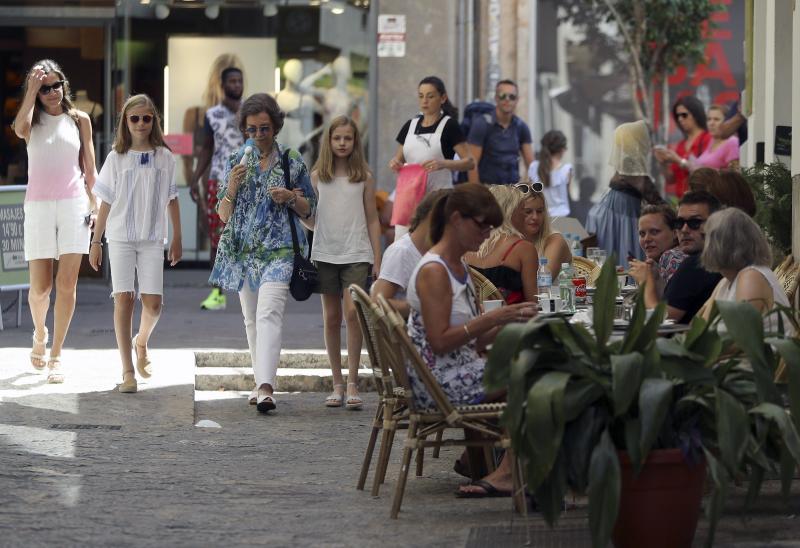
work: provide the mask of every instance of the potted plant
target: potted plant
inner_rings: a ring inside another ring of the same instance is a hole
[[[786,494],[800,453],[797,422],[800,418],[800,343],[777,333],[763,333],[762,315],[749,303],[718,303],[709,321],[696,317],[687,331],[670,339],[657,336],[665,312],[663,303],[649,316],[639,298],[624,336],[612,339],[614,304],[618,290],[613,260],[607,260],[598,281],[593,305],[593,331],[562,318],[542,318],[526,324],[509,325],[499,334],[489,355],[485,376],[488,391],[508,388],[508,407],[503,419],[510,432],[514,449],[524,462],[528,487],[550,526],[558,519],[567,490],[589,496],[589,522],[594,547],[606,547],[612,535],[616,546],[690,546],[698,518],[706,469],[714,486],[706,509],[710,524],[709,546],[723,506],[729,479],[749,477],[748,505],[756,498],[766,471],[780,470]],[[781,355],[789,367],[788,398],[792,414],[785,409],[772,377]],[[673,486],[677,480],[685,483],[668,494],[688,497],[671,502],[656,492],[656,507],[645,498],[653,485]],[[726,323],[727,333],[717,329],[720,319]],[[642,540],[637,534],[651,534],[653,538]],[[644,514],[630,517],[631,511],[643,510]]]
[[[781,259],[791,252],[792,242],[792,189],[793,185],[791,172],[787,166],[779,161],[767,164],[757,164],[750,168],[743,169],[742,173],[750,185],[753,192],[757,207],[755,220],[768,236],[773,247],[773,254],[776,260],[776,264],[780,263]]]

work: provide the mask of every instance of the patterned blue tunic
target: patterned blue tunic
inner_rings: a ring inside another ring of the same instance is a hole
[[[265,282],[289,283],[293,267],[293,250],[288,207],[273,202],[268,190],[277,187],[285,187],[281,156],[286,148],[276,143],[277,152],[272,163],[263,172],[259,167],[258,156],[252,154],[248,162],[246,176],[238,191],[233,212],[222,233],[214,265],[209,282],[230,291],[240,291],[246,281],[254,292]],[[311,184],[307,168],[298,152],[289,150],[290,179],[294,188],[301,189],[313,212],[316,206],[316,196]],[[221,201],[227,190],[229,173],[238,162],[238,155],[234,154],[228,159],[225,176],[221,182],[218,196]],[[302,226],[295,214],[290,216],[296,226],[299,242],[303,253],[307,255],[307,243]]]

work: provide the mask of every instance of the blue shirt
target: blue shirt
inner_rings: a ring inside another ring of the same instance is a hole
[[[511,184],[516,183],[520,180],[519,167],[520,150],[522,145],[531,143],[532,139],[529,127],[517,115],[512,116],[511,122],[506,129],[498,123],[495,110],[488,114],[480,116],[476,116],[473,120],[468,139],[469,144],[482,147],[482,151],[478,169],[479,179],[481,183],[498,184]]]

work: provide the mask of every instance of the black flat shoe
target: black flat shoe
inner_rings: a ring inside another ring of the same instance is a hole
[[[270,395],[259,395],[257,398],[256,407],[258,411],[262,413],[266,413],[272,410],[276,409],[276,401],[273,395],[269,394]]]

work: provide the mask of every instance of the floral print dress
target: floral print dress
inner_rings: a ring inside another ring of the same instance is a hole
[[[474,340],[445,354],[435,354],[428,341],[422,316],[420,303],[416,290],[416,278],[421,267],[431,262],[437,262],[445,266],[449,274],[452,291],[452,300],[450,320],[451,326],[462,325],[478,314],[474,288],[468,274],[464,280],[460,280],[453,274],[439,255],[429,252],[421,260],[414,271],[408,284],[407,297],[410,307],[410,312],[407,328],[409,336],[427,365],[452,403],[456,405],[476,404],[481,402],[484,397],[483,377],[485,362],[478,354]],[[408,366],[409,381],[416,405],[422,409],[435,408],[435,403],[412,367]]]
[[[250,155],[245,178],[238,191],[233,212],[222,233],[214,265],[209,282],[230,291],[240,291],[246,281],[252,291],[256,291],[263,283],[272,282],[288,284],[291,279],[294,253],[289,222],[294,222],[302,252],[307,254],[307,240],[297,215],[290,214],[287,206],[278,204],[272,200],[269,190],[275,187],[285,187],[283,167],[281,161],[285,148],[275,143],[276,152],[267,168],[261,171],[257,154]],[[312,215],[316,206],[316,196],[311,184],[307,168],[298,152],[289,150],[290,179],[292,187],[302,190],[311,207]],[[225,176],[221,182],[218,197],[221,201],[227,190],[229,173],[239,160],[238,154],[232,154],[228,161]]]

